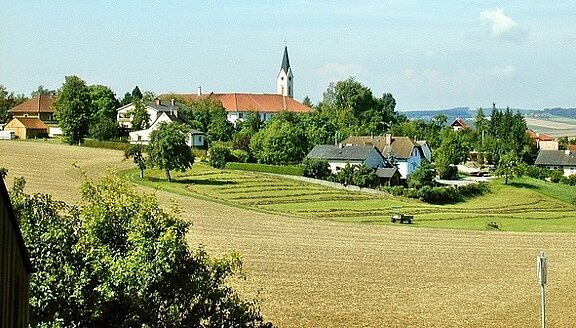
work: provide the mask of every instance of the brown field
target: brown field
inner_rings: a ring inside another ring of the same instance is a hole
[[[261,213],[192,198],[158,192],[162,199],[173,199],[180,203],[184,217],[194,223],[190,236],[192,246],[202,244],[215,255],[234,249],[242,253],[247,280],[232,281],[245,297],[258,297],[265,317],[281,327],[534,327],[539,325],[539,286],[536,280],[535,259],[539,250],[545,250],[549,258],[548,323],[550,327],[573,327],[576,321],[576,313],[572,311],[576,304],[576,236],[572,234],[487,232],[425,229],[402,226],[395,227],[301,219]],[[74,188],[80,181],[70,164],[76,159],[93,176],[98,175],[107,165],[121,163],[121,152],[30,142],[0,141],[0,167],[8,168],[10,177],[23,174],[28,182],[28,191],[48,192],[61,199],[75,199]]]

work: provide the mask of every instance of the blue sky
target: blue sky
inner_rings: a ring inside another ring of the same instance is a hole
[[[90,84],[107,84],[120,96],[135,86],[158,93],[189,93],[201,86],[205,92],[239,92],[274,93],[285,40],[295,78],[295,98],[301,100],[307,95],[315,102],[320,100],[329,83],[352,76],[372,90],[377,96],[389,91],[396,97],[398,110],[449,108],[459,106],[490,107],[493,101],[502,107],[523,108],[576,107],[576,1],[420,1],[398,0],[364,1],[172,1],[106,1],[102,0],[82,1],[14,1],[0,0],[0,84],[17,93],[29,94],[40,85],[53,89],[60,88],[66,75],[77,75]]]

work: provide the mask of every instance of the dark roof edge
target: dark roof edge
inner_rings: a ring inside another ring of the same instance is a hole
[[[0,178],[1,181],[0,186],[0,196],[4,201],[7,213],[12,226],[13,231],[19,246],[20,252],[23,258],[24,265],[28,273],[32,273],[34,271],[30,260],[29,254],[25,245],[23,237],[19,228],[18,222],[14,213],[7,189],[3,180]]]

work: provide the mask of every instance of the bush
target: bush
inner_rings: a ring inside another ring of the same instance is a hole
[[[233,149],[231,153],[231,157],[230,161],[248,163],[250,160],[250,155],[248,151],[241,149]]]
[[[464,201],[468,198],[482,195],[490,191],[488,183],[480,182],[482,183],[476,183],[463,186],[454,187],[450,186],[440,187],[425,186],[418,189],[409,189],[405,193],[406,197],[415,198],[428,203],[437,204],[449,204]]]
[[[303,162],[304,167],[303,174],[305,177],[309,177],[317,179],[326,179],[332,174],[330,168],[328,161],[319,159],[311,158],[305,158]]]
[[[249,171],[270,173],[288,175],[299,176],[303,176],[303,171],[304,167],[301,165],[292,165],[282,166],[262,164],[250,163],[228,162],[225,166],[226,169],[237,170]]]
[[[82,142],[82,146],[96,148],[101,148],[119,150],[124,151],[130,147],[130,143],[126,142],[112,141],[102,141],[94,139],[85,139],[83,143]]]
[[[231,159],[231,149],[225,145],[216,144],[209,148],[208,152],[209,164],[213,167],[223,169],[228,161]]]
[[[380,178],[376,174],[374,169],[363,164],[355,167],[352,177],[352,184],[359,187],[363,187],[374,188],[380,184]]]

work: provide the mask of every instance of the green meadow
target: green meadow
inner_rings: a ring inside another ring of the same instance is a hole
[[[258,211],[287,215],[307,219],[336,221],[341,222],[391,225],[390,215],[394,213],[414,214],[414,227],[424,227],[478,230],[490,229],[488,223],[495,222],[501,230],[512,231],[555,232],[576,232],[576,187],[546,182],[528,178],[515,178],[508,185],[504,185],[502,179],[494,179],[490,184],[490,192],[482,196],[471,198],[464,202],[448,205],[432,205],[417,200],[381,194],[374,194],[333,188],[280,177],[268,174],[242,171],[214,169],[204,164],[195,164],[193,168],[183,173],[173,172],[174,182],[168,183],[165,179],[163,170],[147,170],[145,179],[140,179],[138,170],[125,171],[124,174],[133,182],[183,195],[200,198]]]

